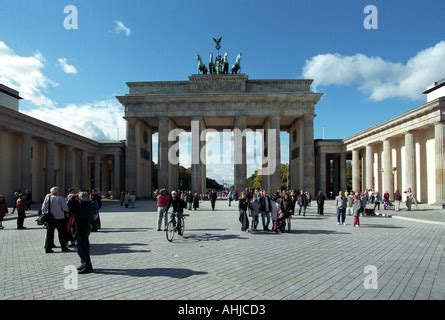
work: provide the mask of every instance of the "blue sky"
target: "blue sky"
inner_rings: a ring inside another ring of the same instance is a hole
[[[243,52],[242,71],[252,79],[293,79],[311,77],[315,79],[314,89],[325,94],[317,107],[315,126],[315,138],[321,138],[324,126],[326,138],[345,138],[423,103],[426,99],[420,94],[427,84],[445,77],[444,53],[445,1],[371,1],[243,1],[205,1],[79,0],[1,1],[0,22],[0,82],[10,85],[20,90],[26,99],[21,105],[23,111],[98,139],[116,138],[116,125],[124,132],[119,115],[122,111],[113,96],[127,93],[126,81],[183,80],[196,71],[195,57],[198,52],[207,60],[208,53],[215,50],[212,37],[223,36],[222,50],[227,51],[232,62],[238,52]],[[378,30],[366,30],[363,26],[364,6],[374,4],[378,10]],[[62,9],[70,3],[78,8],[78,30],[66,30],[63,26],[65,15]],[[81,125],[68,116],[74,110],[82,110],[85,118]],[[52,119],[47,111],[56,108],[64,119]],[[117,21],[121,22],[130,32],[116,29]]]

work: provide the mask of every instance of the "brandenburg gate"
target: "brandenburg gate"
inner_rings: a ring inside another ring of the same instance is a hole
[[[125,118],[127,122],[127,135],[125,155],[125,189],[129,191],[134,190],[138,196],[144,196],[151,193],[152,132],[157,131],[159,135],[158,148],[158,187],[173,190],[178,188],[178,164],[169,163],[169,149],[178,141],[169,141],[169,133],[176,127],[190,132],[193,122],[198,124],[200,133],[208,127],[219,131],[226,129],[252,130],[264,129],[264,147],[270,142],[267,132],[272,129],[289,132],[289,187],[295,189],[303,189],[315,194],[314,114],[314,107],[323,94],[312,92],[310,88],[312,80],[249,80],[247,74],[214,74],[197,74],[190,76],[188,81],[145,82],[128,82],[129,94],[116,97],[125,108]],[[242,161],[234,164],[235,182],[235,189],[241,191],[246,187],[247,175],[246,150],[246,137],[242,136],[234,141],[236,152],[242,152],[236,155]],[[263,176],[263,187],[269,191],[280,189],[280,134],[272,135],[276,142],[274,153],[268,154],[267,147],[263,148],[263,156],[278,163],[274,173]],[[192,192],[203,193],[206,189],[206,167],[202,158],[192,153]],[[192,150],[201,150],[205,146],[205,142],[192,138]]]

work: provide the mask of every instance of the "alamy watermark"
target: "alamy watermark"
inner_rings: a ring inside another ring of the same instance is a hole
[[[77,268],[73,265],[69,265],[64,267],[64,274],[68,274],[69,275],[64,278],[64,288],[67,290],[77,290],[78,288],[78,273]]]
[[[363,13],[367,15],[363,21],[363,25],[366,30],[377,30],[378,28],[378,10],[376,6],[374,5],[367,5],[364,9]]]
[[[370,289],[374,290],[378,290],[378,271],[376,266],[372,265],[367,265],[364,269],[364,274],[368,274],[365,276],[363,284],[365,289],[370,290]]]
[[[242,164],[247,163],[244,155],[248,152],[243,145],[248,133],[260,133],[263,138],[265,134],[267,137],[264,147],[266,146],[267,154],[263,154],[261,168],[258,173],[260,175],[271,175],[275,173],[277,169],[277,154],[279,151],[277,145],[277,141],[280,137],[279,130],[273,129],[259,129],[255,131],[248,129],[243,130],[237,129],[232,130],[228,129],[223,129],[223,137],[233,133],[234,143],[233,163],[232,160],[232,150],[223,143],[223,150],[220,150],[220,156],[214,156],[207,158],[207,144],[211,145],[212,139],[206,144],[206,138],[207,134],[216,133],[220,132],[213,129],[207,129],[200,131],[200,125],[198,120],[191,120],[191,138],[192,142],[191,159],[191,164],[219,165],[224,164]],[[179,164],[179,134],[187,132],[182,129],[174,129],[169,132],[168,137],[168,142],[175,142],[168,150],[168,159],[169,163],[175,165]],[[254,147],[257,147],[256,142]]]
[[[63,24],[65,29],[70,30],[77,30],[78,28],[78,10],[76,6],[72,5],[66,5],[64,8],[64,14],[66,14],[67,15],[64,20]]]

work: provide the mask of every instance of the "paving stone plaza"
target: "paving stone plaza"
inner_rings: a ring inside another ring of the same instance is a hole
[[[61,253],[57,247],[54,254],[44,254],[43,245],[46,231],[35,224],[35,217],[26,219],[27,230],[15,230],[15,219],[4,221],[5,230],[0,231],[0,299],[107,299],[188,299],[255,299],[294,300],[323,299],[348,300],[445,299],[445,225],[441,222],[429,223],[377,216],[361,218],[361,228],[352,228],[352,217],[347,216],[347,226],[337,226],[333,202],[327,202],[325,216],[318,216],[313,203],[306,216],[293,216],[291,233],[276,234],[263,232],[247,233],[240,231],[236,201],[229,209],[226,201],[217,201],[217,212],[209,211],[210,202],[203,202],[199,211],[194,211],[187,217],[184,237],[168,243],[165,232],[157,232],[157,215],[154,201],[137,202],[136,209],[131,211],[111,202],[104,206],[101,215],[103,229],[90,236],[94,274],[78,275],[78,289],[65,289],[64,282],[69,273],[63,273],[66,266],[79,266],[77,252]],[[378,289],[365,289],[365,266],[376,266],[378,273]]]

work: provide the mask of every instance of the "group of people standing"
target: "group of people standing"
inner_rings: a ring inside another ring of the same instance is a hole
[[[270,196],[266,190],[252,189],[249,188],[240,194],[238,206],[239,212],[239,219],[242,231],[248,231],[253,232],[257,231],[259,223],[259,216],[261,215],[262,226],[264,231],[281,232],[285,232],[286,228],[289,233],[291,230],[291,216],[296,213],[296,205],[299,205],[298,215],[306,216],[306,210],[312,201],[312,197],[308,192],[292,190],[288,191],[276,191]],[[272,220],[271,230],[269,227]]]
[[[92,231],[96,231],[101,228],[100,222],[99,211],[101,207],[101,196],[94,190],[90,193],[85,191],[75,192],[74,189],[70,189],[68,195],[65,197],[60,196],[59,187],[53,187],[45,197],[41,209],[42,212],[46,217],[47,230],[44,248],[46,253],[53,253],[54,244],[54,235],[56,228],[62,252],[70,252],[68,245],[69,241],[73,245],[77,244],[77,251],[81,261],[81,265],[77,268],[79,274],[92,273],[93,269],[90,256],[90,249],[89,236]]]
[[[136,200],[136,196],[134,191],[130,192],[121,191],[120,196],[120,205],[125,207],[126,208],[134,209],[135,207]]]

